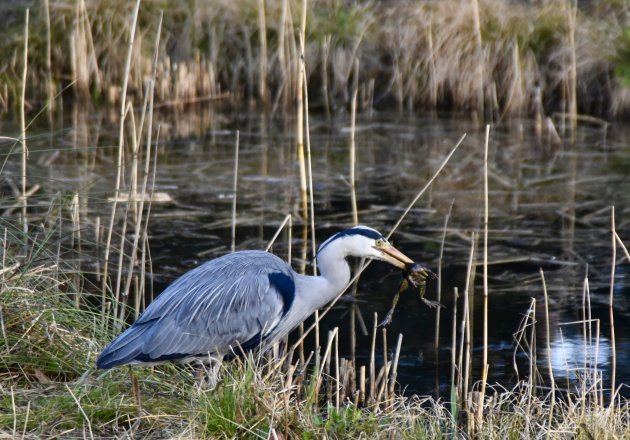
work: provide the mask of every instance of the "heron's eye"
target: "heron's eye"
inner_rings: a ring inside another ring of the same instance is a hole
[[[377,239],[375,243],[376,246],[379,247],[380,247],[385,245],[385,240],[381,239]]]

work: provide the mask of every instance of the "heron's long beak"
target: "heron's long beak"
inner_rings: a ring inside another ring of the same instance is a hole
[[[382,253],[382,260],[387,262],[394,266],[404,270],[406,269],[406,263],[413,263],[413,260],[412,260],[397,249],[391,245],[387,244],[387,245],[375,248]]]

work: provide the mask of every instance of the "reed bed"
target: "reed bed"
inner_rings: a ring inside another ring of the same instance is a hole
[[[70,97],[112,106],[119,104],[123,79],[128,77],[128,87],[136,101],[142,101],[146,93],[145,82],[153,69],[152,38],[160,11],[164,9],[163,40],[155,65],[156,75],[155,94],[161,105],[178,108],[201,101],[217,101],[239,105],[257,102],[264,108],[290,113],[301,93],[300,33],[304,33],[305,75],[311,85],[311,101],[327,112],[351,108],[355,88],[359,95],[359,110],[392,105],[402,109],[448,109],[470,111],[480,116],[497,119],[507,115],[543,115],[558,111],[573,114],[622,115],[628,111],[629,20],[627,5],[613,0],[589,3],[578,8],[573,1],[517,2],[502,0],[419,2],[397,2],[395,7],[387,2],[304,2],[297,0],[191,2],[146,0],[139,11],[139,36],[134,42],[130,75],[124,71],[124,37],[131,27],[127,19],[133,12],[133,3],[119,1],[114,4],[90,0],[51,0],[31,9],[29,56],[31,63],[27,100],[35,109],[48,102],[51,109]],[[2,5],[6,37],[0,45],[0,58],[7,61],[0,70],[0,109],[7,113],[19,107],[22,64],[20,53],[24,45],[23,11],[18,3]],[[70,84],[63,97],[58,94]]]

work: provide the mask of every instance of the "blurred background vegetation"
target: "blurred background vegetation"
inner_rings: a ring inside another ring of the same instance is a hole
[[[415,110],[433,109],[474,111],[488,117],[511,115],[537,116],[552,112],[569,112],[573,101],[579,113],[610,117],[626,114],[630,108],[630,5],[622,0],[610,0],[594,2],[481,0],[477,1],[320,1],[307,3],[305,60],[312,107],[329,113],[348,106],[354,84],[358,84],[360,105]],[[286,111],[296,98],[299,57],[299,33],[303,4],[300,0],[144,0],[140,9],[138,35],[135,41],[129,91],[141,100],[151,71],[154,43],[161,12],[164,12],[159,53],[156,96],[161,104],[181,106],[202,100],[220,99],[238,105],[255,103]],[[115,104],[120,97],[133,2],[90,0],[28,0],[1,2],[0,13],[4,38],[0,42],[0,111],[7,112],[18,107],[23,61],[25,8],[30,8],[28,89],[26,98],[32,108],[40,108],[49,100],[55,105],[61,98],[90,100],[103,105]]]

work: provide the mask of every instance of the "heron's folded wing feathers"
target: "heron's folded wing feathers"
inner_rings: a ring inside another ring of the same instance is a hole
[[[286,263],[269,253],[256,251],[234,253],[209,262],[185,274],[168,287],[146,310],[134,325],[113,342],[112,346],[118,342],[121,348],[130,344],[135,346],[138,360],[145,362],[216,353],[224,354],[232,347],[262,338],[276,326],[286,311],[294,293],[293,273]],[[134,336],[133,341],[124,339],[129,332],[129,337]],[[141,337],[137,335],[142,328]],[[126,352],[134,351],[127,348]]]

